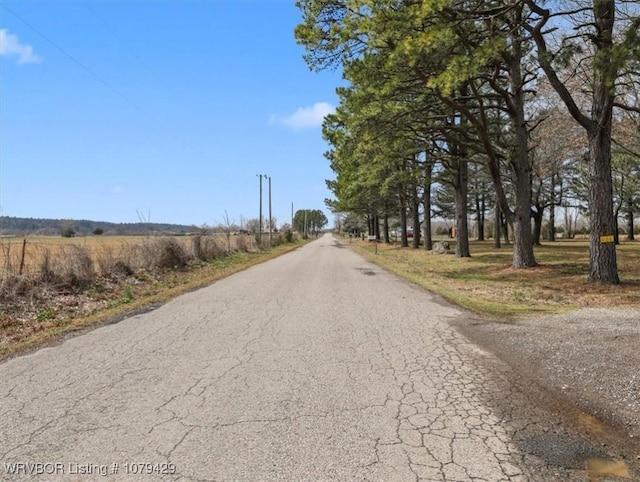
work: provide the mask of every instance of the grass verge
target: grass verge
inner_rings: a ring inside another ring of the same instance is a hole
[[[545,244],[534,249],[539,266],[534,268],[519,270],[511,269],[512,251],[511,246],[495,249],[492,242],[471,242],[471,258],[455,258],[453,254],[439,255],[424,251],[378,244],[377,249],[373,244],[361,241],[345,244],[376,264],[466,309],[481,314],[508,320],[523,315],[553,313],[584,307],[640,307],[640,242],[624,243],[617,247],[618,267],[622,284],[615,286],[587,284],[589,251],[588,242],[571,240]]]
[[[60,342],[67,335],[121,319],[130,314],[155,308],[182,294],[204,287],[226,277],[255,265],[277,257],[303,246],[309,241],[298,241],[294,243],[284,244],[257,252],[240,252],[207,262],[200,263],[197,267],[181,270],[171,270],[159,275],[145,277],[138,275],[132,283],[125,284],[117,289],[93,294],[94,297],[99,297],[101,302],[100,308],[89,314],[67,312],[63,317],[56,313],[56,309],[49,307],[38,313],[38,327],[23,336],[17,335],[4,339],[0,346],[0,361],[10,357],[25,353],[43,346]]]

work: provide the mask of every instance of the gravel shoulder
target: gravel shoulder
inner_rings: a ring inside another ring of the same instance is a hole
[[[606,431],[637,452],[636,456],[640,458],[640,353],[640,309],[610,309],[592,308],[541,317],[528,317],[507,323],[486,319],[461,319],[455,323],[464,334],[492,352],[512,367],[524,380],[534,382],[546,389],[550,397],[562,404],[574,406],[585,413],[578,414],[578,422],[592,427],[585,427],[591,431]]]

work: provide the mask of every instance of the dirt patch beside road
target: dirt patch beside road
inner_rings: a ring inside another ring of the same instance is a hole
[[[626,456],[639,460],[640,454],[640,309],[609,309],[597,308],[580,310],[547,316],[523,318],[507,323],[482,318],[459,320],[456,324],[465,335],[491,351],[510,365],[525,383],[532,381],[543,387],[548,393],[548,398],[540,403],[548,403],[567,413],[579,427],[587,433],[606,440],[613,440],[622,447],[627,447]]]

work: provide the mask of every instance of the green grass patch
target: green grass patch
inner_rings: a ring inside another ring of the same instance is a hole
[[[538,313],[554,313],[582,307],[640,306],[640,243],[635,242],[623,243],[617,250],[619,271],[622,283],[616,286],[606,286],[587,283],[589,256],[588,242],[571,240],[545,244],[534,249],[538,267],[518,270],[512,268],[512,246],[495,249],[492,241],[471,243],[471,258],[457,258],[452,254],[439,255],[419,249],[401,248],[378,243],[377,255],[373,244],[365,242],[355,242],[348,245],[371,261],[392,272],[425,288],[466,309],[482,314],[507,318]]]

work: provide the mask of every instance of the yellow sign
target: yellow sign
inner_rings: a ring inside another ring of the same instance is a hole
[[[612,235],[603,235],[605,236],[600,236],[600,242],[601,244],[608,243],[614,243],[614,236]]]

